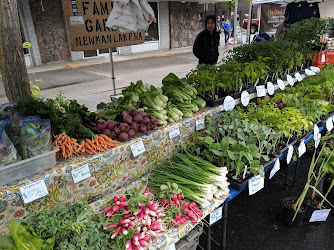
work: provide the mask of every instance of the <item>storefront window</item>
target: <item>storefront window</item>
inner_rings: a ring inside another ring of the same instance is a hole
[[[145,41],[158,41],[159,39],[158,21],[158,3],[156,2],[149,2],[149,3],[153,10],[155,14],[156,21],[155,23],[151,23],[148,29],[145,33]]]

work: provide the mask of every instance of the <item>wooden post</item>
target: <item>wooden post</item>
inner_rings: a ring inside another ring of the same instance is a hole
[[[0,70],[7,98],[11,102],[15,102],[26,97],[31,96],[31,91],[26,67],[22,45],[22,40],[16,0],[0,0]]]

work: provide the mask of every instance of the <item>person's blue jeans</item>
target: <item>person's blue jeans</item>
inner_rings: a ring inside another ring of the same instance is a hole
[[[230,32],[225,32],[227,31],[224,32],[225,36],[225,45],[227,43],[229,38],[230,38]]]

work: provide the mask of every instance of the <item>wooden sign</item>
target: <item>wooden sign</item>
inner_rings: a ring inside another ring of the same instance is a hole
[[[112,1],[108,0],[63,0],[64,11],[70,40],[71,48],[72,51],[86,51],[99,49],[103,49],[126,46],[144,43],[145,39],[145,33],[143,29],[135,32],[123,33],[123,34],[106,26],[106,23],[113,7]]]

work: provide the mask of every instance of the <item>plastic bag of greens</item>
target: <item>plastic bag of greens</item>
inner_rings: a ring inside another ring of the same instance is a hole
[[[8,116],[8,118],[1,120],[0,121],[0,126],[3,127],[7,135],[8,136],[9,136],[10,124],[10,119]]]
[[[11,107],[15,105],[17,103],[5,103],[1,105],[0,106],[0,120],[5,119],[11,116],[12,112],[8,109]]]
[[[13,163],[19,160],[20,157],[18,156],[17,151],[7,135],[4,129],[0,126],[0,167]]]
[[[49,120],[42,120],[39,122],[23,122],[21,129],[20,138],[20,154],[23,159],[30,158],[51,151],[51,125]]]
[[[30,116],[24,117],[23,112],[15,112],[13,116],[11,118],[10,131],[9,136],[10,134],[10,138],[14,145],[16,149],[19,149],[20,137],[21,128],[23,123],[26,122],[26,123],[33,122],[40,122],[41,120],[40,116]]]

